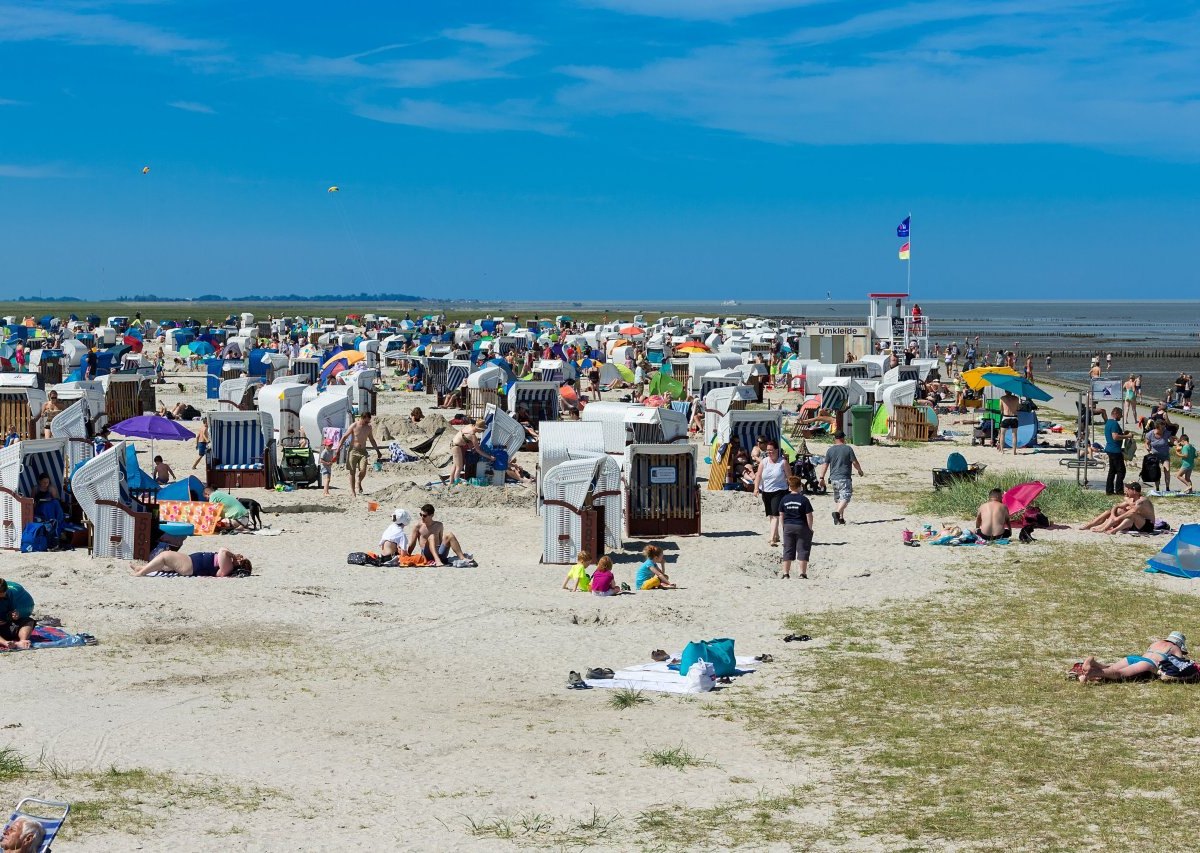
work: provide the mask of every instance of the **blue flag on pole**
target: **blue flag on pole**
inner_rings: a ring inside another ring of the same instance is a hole
[[[897,237],[906,238],[910,236],[910,222],[911,216],[907,216],[903,221],[896,229]]]

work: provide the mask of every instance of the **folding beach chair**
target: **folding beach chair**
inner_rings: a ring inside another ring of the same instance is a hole
[[[445,433],[446,427],[442,426],[437,428],[431,436],[406,451],[410,455],[430,462],[430,455],[439,438]]]
[[[18,804],[5,828],[18,818],[32,818],[41,824],[46,834],[38,849],[38,853],[50,853],[51,846],[70,811],[70,804],[64,802],[43,800],[32,798],[24,798]]]

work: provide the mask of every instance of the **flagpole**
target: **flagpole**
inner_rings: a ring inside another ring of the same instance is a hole
[[[909,245],[909,257],[906,266],[906,295],[911,296],[911,211],[908,213],[909,231],[908,241]]]

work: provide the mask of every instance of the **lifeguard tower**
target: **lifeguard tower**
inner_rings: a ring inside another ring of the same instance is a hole
[[[920,358],[926,358],[929,354],[929,318],[914,304],[911,309],[907,304],[908,294],[894,293],[872,293],[867,295],[869,300],[869,313],[868,324],[877,342],[882,342],[884,348],[900,353],[907,349],[910,344],[916,343]]]

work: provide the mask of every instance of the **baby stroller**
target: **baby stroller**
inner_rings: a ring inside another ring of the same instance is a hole
[[[817,474],[816,467],[810,456],[799,455],[793,464],[793,475],[799,477],[802,481],[802,491],[807,494],[825,494],[827,490],[820,482]]]
[[[303,438],[289,437],[281,440],[281,462],[278,472],[278,478],[281,483],[295,487],[306,487],[312,485],[319,485],[319,471],[313,451]]]

